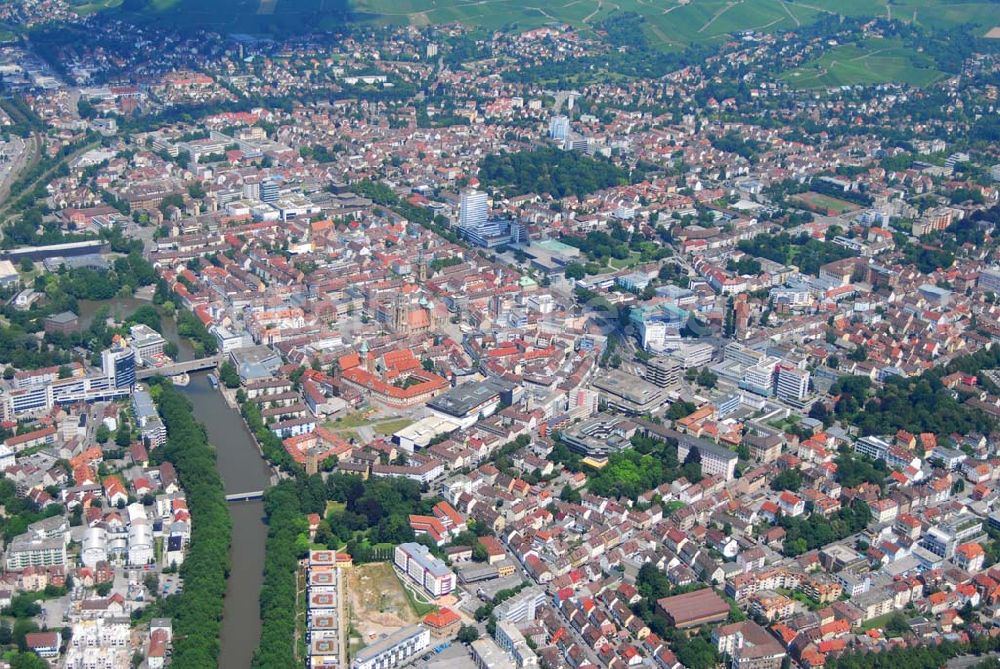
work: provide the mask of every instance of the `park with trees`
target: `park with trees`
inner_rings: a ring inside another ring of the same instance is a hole
[[[783,232],[776,235],[765,234],[759,235],[749,240],[741,240],[738,245],[739,250],[752,256],[766,259],[785,265],[795,265],[805,274],[818,276],[820,267],[827,263],[855,256],[854,252],[837,244],[812,238],[806,233],[796,236]]]
[[[636,434],[631,438],[631,448],[610,455],[606,466],[598,470],[588,472],[588,490],[596,495],[614,498],[623,497],[635,500],[644,492],[683,477],[694,483],[701,480],[700,464],[693,457],[683,463],[677,461],[677,443]],[[582,466],[579,455],[570,450],[566,443],[557,438],[555,447],[549,459],[560,462],[572,470],[580,470]]]
[[[581,199],[591,193],[614,186],[630,183],[630,174],[627,170],[604,158],[592,158],[582,153],[547,147],[526,151],[492,154],[485,157],[480,164],[479,179],[485,186],[499,188],[510,196],[529,193],[546,194],[558,199],[572,195]]]

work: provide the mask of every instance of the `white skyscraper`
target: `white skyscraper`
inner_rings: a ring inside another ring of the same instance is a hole
[[[789,364],[780,364],[778,369],[776,393],[779,398],[788,401],[797,402],[801,402],[808,396],[809,388],[810,373],[805,370],[801,370]]]
[[[568,117],[563,115],[558,115],[550,118],[549,127],[549,134],[551,139],[562,141],[568,137],[570,128],[570,122]]]
[[[484,228],[488,222],[489,208],[487,194],[474,189],[468,189],[461,192],[459,212],[459,227],[465,230],[478,231]]]

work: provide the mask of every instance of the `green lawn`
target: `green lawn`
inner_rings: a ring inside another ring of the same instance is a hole
[[[801,420],[800,416],[793,414],[783,419],[779,420],[770,421],[769,425],[777,429],[782,430],[790,429],[798,424]]]
[[[640,253],[632,252],[629,258],[624,259],[610,258],[608,262],[609,266],[616,270],[618,270],[634,266],[640,263]]]
[[[421,618],[430,613],[438,612],[438,607],[432,604],[418,600],[410,588],[404,586],[402,589],[405,593],[409,604],[415,615]]]
[[[325,426],[334,430],[341,430],[355,428],[365,426],[371,423],[366,413],[359,412],[327,422]]]
[[[390,435],[414,423],[414,421],[404,418],[392,420],[377,423],[374,427],[374,429],[377,434],[384,435]]]
[[[803,89],[818,89],[860,84],[877,84],[895,82],[918,86],[925,86],[947,76],[934,68],[932,59],[902,45],[899,40],[879,39],[863,40],[860,45],[847,44],[834,47],[815,60],[800,67],[785,73],[782,77],[792,86]]]
[[[889,621],[901,613],[897,611],[895,611],[873,618],[865,622],[860,627],[865,630],[876,629],[880,629],[885,627]]]
[[[346,441],[351,442],[352,439],[356,443],[360,443],[361,439],[358,433],[352,430],[336,430],[337,434]]]
[[[795,9],[806,6],[815,10],[847,16],[886,16],[907,21],[911,21],[928,28],[948,27],[969,23],[986,30],[1000,23],[997,17],[995,3],[970,0],[893,0],[889,2],[885,0],[792,0],[787,4]]]
[[[663,508],[663,516],[666,517],[670,515],[674,512],[686,506],[686,503],[677,500],[666,503]]]
[[[328,501],[326,504],[324,511],[324,516],[328,516],[332,513],[342,511],[346,508],[346,504],[342,502]]]
[[[791,199],[805,206],[822,210],[832,211],[836,214],[841,214],[845,212],[854,210],[860,207],[850,202],[823,194],[810,191],[796,196]]]

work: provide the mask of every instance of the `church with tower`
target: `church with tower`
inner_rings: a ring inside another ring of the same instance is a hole
[[[391,295],[379,296],[374,312],[377,321],[396,334],[411,335],[438,329],[448,322],[450,315],[447,308],[443,303],[430,299],[421,287],[426,282],[428,274],[428,266],[422,254],[417,263],[416,280],[399,284]]]

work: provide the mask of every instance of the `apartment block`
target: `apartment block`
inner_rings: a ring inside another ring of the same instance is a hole
[[[429,595],[436,598],[451,592],[456,587],[456,578],[453,572],[440,560],[431,555],[429,550],[425,546],[411,542],[397,545],[394,554],[394,563],[410,580],[422,588]]]
[[[388,669],[399,665],[418,654],[428,647],[430,643],[430,631],[421,624],[405,627],[357,652],[352,663],[352,669]]]

